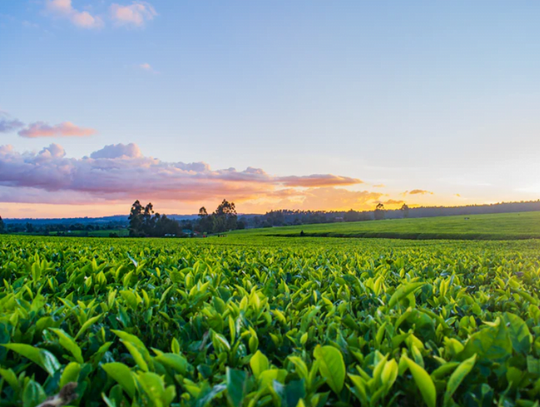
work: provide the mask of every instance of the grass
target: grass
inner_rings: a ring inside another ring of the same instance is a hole
[[[66,237],[82,237],[86,236],[91,237],[109,237],[109,234],[116,233],[120,237],[128,237],[129,233],[128,229],[113,229],[109,230],[88,231],[84,230],[75,230],[65,234]],[[49,236],[56,236],[58,232],[51,232]]]
[[[515,213],[459,216],[406,219],[397,219],[373,221],[321,224],[254,229],[230,232],[236,236],[252,237],[257,236],[299,237],[302,231],[306,237],[343,237],[368,238],[418,239],[422,240],[437,239],[462,240],[491,240],[540,239],[540,212]]]

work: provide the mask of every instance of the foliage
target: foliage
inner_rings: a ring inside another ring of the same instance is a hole
[[[169,235],[174,236],[178,236],[182,233],[179,225],[177,221],[170,219],[165,215],[161,215],[158,213],[154,213],[153,205],[150,203],[143,207],[137,199],[132,206],[128,220],[129,220],[129,235],[132,237],[161,237]]]
[[[385,215],[386,211],[384,205],[385,204],[379,203],[374,211],[374,219],[377,220],[381,220],[385,218]]]
[[[61,389],[76,387],[77,399],[69,401],[72,406],[313,406],[336,405],[343,406],[533,406],[540,397],[540,300],[538,292],[540,273],[539,243],[534,241],[512,242],[427,242],[339,239],[236,237],[182,240],[55,238],[2,235],[0,247],[0,405],[36,407],[48,397],[65,399]]]
[[[238,220],[235,204],[224,199],[222,202],[213,213],[209,215],[205,207],[201,207],[198,214],[199,220],[196,228],[201,232],[206,233],[221,233],[232,230],[238,229],[242,229],[243,225]]]

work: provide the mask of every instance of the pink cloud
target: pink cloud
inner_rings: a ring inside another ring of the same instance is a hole
[[[100,28],[104,26],[104,22],[100,17],[92,15],[89,11],[80,11],[74,8],[71,0],[46,0],[46,10],[55,16],[68,19],[71,23],[80,28],[91,29]]]
[[[117,25],[139,27],[143,26],[148,21],[152,20],[157,14],[153,6],[146,2],[142,1],[134,1],[131,5],[123,6],[115,3],[110,6],[110,14],[112,19]]]
[[[90,136],[97,133],[96,129],[86,128],[79,127],[70,122],[65,122],[51,126],[44,122],[35,122],[28,125],[28,127],[18,132],[21,137],[29,138],[48,137],[79,137]]]
[[[299,190],[292,188],[283,188],[285,178],[290,185],[299,186],[342,185],[344,181],[351,182],[356,179],[325,174],[296,177],[275,177],[258,168],[249,167],[245,170],[239,171],[233,168],[214,170],[206,163],[165,162],[142,154],[138,146],[134,144],[109,145],[83,158],[67,158],[63,148],[55,143],[36,153],[18,153],[10,146],[0,146],[0,186],[2,190],[0,201],[8,199],[12,202],[57,202],[60,195],[64,198],[64,202],[128,202],[134,199],[192,202],[197,202],[227,198],[242,201],[264,198],[276,201],[284,199],[303,200],[305,206],[330,205],[333,198],[325,195],[331,192],[348,206],[356,206],[367,199],[378,199],[382,194],[363,192],[355,192],[334,188],[311,188]]]

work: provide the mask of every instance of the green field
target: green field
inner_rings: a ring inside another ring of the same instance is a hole
[[[302,230],[307,236],[318,237],[354,237],[377,238],[418,239],[451,239],[484,240],[527,239],[540,239],[540,212],[524,212],[520,213],[456,216],[407,219],[397,219],[373,221],[322,224],[254,229],[233,232],[234,234],[258,236],[299,236]]]
[[[331,406],[533,406],[540,397],[540,241],[419,241],[407,240],[265,237],[248,234],[202,239],[119,239],[0,236],[0,406],[35,407],[46,398],[77,385],[78,398],[65,403],[74,406],[309,406],[314,407]]]
[[[88,237],[108,237],[112,233],[116,233],[120,237],[125,237],[129,236],[129,229],[109,229],[107,230],[101,230],[93,231],[95,230],[87,231],[82,231],[76,230],[69,233],[66,232],[66,237],[72,237],[70,236],[80,237],[88,235]],[[57,232],[51,232],[50,235],[53,236],[57,235]]]

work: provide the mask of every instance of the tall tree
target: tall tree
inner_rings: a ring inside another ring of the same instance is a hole
[[[400,211],[402,211],[404,219],[405,218],[409,218],[409,209],[410,209],[406,203],[404,203],[400,209]]]
[[[214,227],[214,233],[225,232],[223,231],[236,229],[237,225],[237,214],[235,204],[224,199],[220,205],[219,205],[214,213],[215,214]]]
[[[385,213],[386,211],[384,205],[381,203],[379,203],[376,207],[375,211],[374,212],[374,216],[375,220],[381,220],[385,218]]]
[[[141,236],[143,233],[143,213],[144,209],[138,199],[133,204],[131,208],[130,214],[128,219],[129,221],[129,236]]]
[[[4,233],[5,231],[5,224],[1,216],[0,217],[0,233]]]

